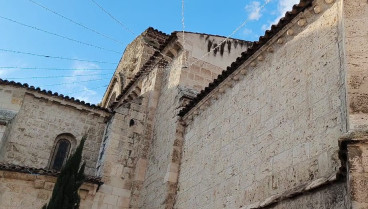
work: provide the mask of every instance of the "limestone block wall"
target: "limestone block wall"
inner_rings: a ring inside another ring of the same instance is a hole
[[[0,110],[7,110],[15,112],[18,112],[22,104],[23,98],[24,92],[25,94],[25,89],[19,88],[14,88],[7,86],[1,86],[0,89],[1,98],[0,99]]]
[[[290,208],[309,209],[313,208],[328,209],[345,209],[349,208],[349,198],[347,193],[346,182],[341,182],[336,184],[330,185],[328,187],[324,187],[320,190],[313,190],[309,192],[304,193],[301,195],[281,202],[264,208],[281,209]]]
[[[187,58],[189,64],[190,63],[194,63],[193,65],[188,68],[183,68],[182,71],[180,81],[180,85],[184,86],[187,88],[195,90],[198,92],[205,88],[211,82],[225,69],[206,62],[200,61],[199,60],[192,57]]]
[[[111,80],[109,86],[106,91],[103,98],[101,103],[103,107],[107,107],[113,93],[115,92],[116,96],[120,94],[122,90],[131,80],[140,69],[159,47],[160,45],[164,43],[168,36],[165,34],[151,28],[149,28],[145,31],[132,42],[127,46],[114,74],[114,76]],[[114,81],[114,77],[118,79]]]
[[[345,175],[346,174],[348,193],[347,195],[351,203],[349,208],[356,209],[363,209],[368,207],[367,191],[368,177],[368,130],[352,130],[345,134],[341,137],[339,142],[340,150],[339,154],[342,161],[342,166],[341,170],[346,171]]]
[[[225,37],[213,35],[205,34],[201,34],[186,32],[184,38],[185,36],[185,44],[184,48],[189,52],[189,57],[201,60],[205,62],[210,63],[223,69],[224,69],[239,56],[243,52],[247,50],[247,48],[253,43],[240,40],[233,39],[223,42]],[[178,33],[178,40],[182,43],[182,33]],[[191,64],[190,60],[188,63]]]
[[[142,36],[138,36],[133,42],[128,45],[120,61],[107,89],[105,93],[101,102],[103,107],[107,107],[113,93],[117,96],[120,94],[123,87],[122,85],[126,85],[134,75],[135,71],[136,73],[144,63],[145,60],[143,60],[142,55],[145,54],[144,48],[145,48],[143,43]],[[120,78],[124,78],[124,80],[120,80]]]
[[[7,86],[3,86],[1,87],[0,88],[0,139],[0,159],[2,159],[3,155],[3,147],[5,139],[4,140],[5,136],[4,136],[7,132],[7,127],[11,127],[11,120],[12,120],[19,110],[21,106],[23,101],[23,96],[25,91],[24,89],[16,88],[12,88]]]
[[[109,121],[104,142],[105,149],[101,149],[99,156],[102,165],[101,172],[102,180],[104,183],[100,188],[96,195],[87,198],[84,204],[88,204],[90,208],[96,209],[105,208],[123,209],[128,208],[136,208],[135,205],[138,192],[136,181],[144,179],[145,169],[145,162],[140,153],[146,143],[144,135],[144,126],[146,118],[145,113],[142,109],[142,98],[137,98],[135,100],[125,104],[115,109],[115,114]]]
[[[44,204],[48,202],[50,197],[51,197],[53,188],[56,181],[56,177],[52,176],[39,175],[30,173],[24,173],[8,171],[0,171],[0,209],[40,209]],[[80,209],[90,209],[89,205],[87,205],[85,201],[87,197],[94,197],[98,186],[94,184],[86,182],[80,188],[79,192],[81,199],[81,205]]]
[[[4,125],[0,125],[0,147],[2,147],[2,140],[1,140],[5,132],[6,128],[6,126]]]
[[[180,97],[184,95],[180,91],[195,90],[191,93],[202,90],[206,86],[229,64],[244,51],[249,46],[243,43],[230,51],[226,48],[221,56],[219,51],[216,58],[212,52],[202,60],[197,59],[207,53],[207,48],[206,35],[202,35],[193,33],[185,33],[185,40],[184,51],[180,51],[173,60],[169,62],[167,67],[163,69],[161,85],[156,109],[149,109],[150,112],[154,111],[153,127],[153,131],[149,154],[147,170],[142,189],[139,208],[159,208],[168,207],[174,203],[173,195],[176,190],[176,185],[178,170],[178,164],[176,154],[177,146],[175,141],[178,134],[178,119],[177,114],[183,102]],[[220,43],[225,37],[210,36],[212,43]],[[176,41],[183,46],[181,33],[177,33],[178,38]]]
[[[184,36],[185,40],[184,47],[186,51],[185,58],[181,74],[180,85],[193,90],[200,91],[206,87],[211,82],[228,66],[248,48],[253,43],[234,39],[230,39],[224,42],[221,48],[221,43],[224,41],[225,37],[204,34],[200,34],[187,32]],[[178,41],[183,45],[183,33],[177,33]]]
[[[194,118],[185,129],[183,153],[179,178],[179,188],[175,208],[256,208],[268,198],[279,195],[318,179],[327,179],[335,175],[340,164],[337,154],[339,136],[346,131],[344,108],[345,95],[341,93],[344,86],[340,55],[339,16],[340,6],[339,1],[328,5],[323,1],[315,1],[314,5],[319,4],[322,12],[316,14],[312,7],[302,13],[270,42],[273,50],[267,53],[268,44],[260,51],[264,59],[258,59],[255,66],[250,66],[250,61],[245,63],[241,68],[246,70],[246,74],[239,82],[233,82],[233,87],[225,88],[225,93],[218,95],[217,100],[211,98],[209,106],[200,111],[199,116],[192,113]],[[313,201],[314,196],[310,199],[306,198],[304,202]],[[280,36],[282,41],[275,42]],[[303,21],[296,23],[303,17]]]
[[[76,138],[76,143],[72,149],[73,150],[85,133],[88,133],[83,154],[83,157],[86,162],[86,174],[91,175],[95,174],[96,163],[105,125],[105,118],[108,117],[108,113],[101,111],[90,111],[77,106],[72,106],[67,104],[62,104],[56,100],[52,101],[45,97],[35,94],[27,93],[23,95],[23,102],[9,129],[9,133],[6,137],[3,152],[4,157],[2,161],[14,164],[42,168],[48,168],[54,147],[56,137],[61,134],[66,133],[72,134]]]
[[[142,108],[146,115],[144,127],[144,135],[139,148],[136,152],[137,156],[136,166],[135,173],[133,178],[132,187],[132,192],[130,206],[132,208],[141,208],[142,200],[143,196],[142,191],[146,189],[143,187],[147,172],[150,154],[151,147],[153,138],[154,128],[154,124],[155,116],[160,95],[162,84],[163,75],[166,69],[162,67],[155,67],[155,69],[149,73],[149,75],[143,79],[142,84]]]
[[[349,129],[368,129],[368,83],[367,79],[368,75],[368,30],[368,3],[364,0],[353,0],[351,1],[343,1],[343,16],[344,46],[346,62],[347,84],[348,105],[349,121]]]
[[[161,86],[161,93],[158,99],[156,114],[154,118],[154,124],[150,152],[148,160],[148,166],[146,175],[141,194],[141,199],[140,208],[160,208],[164,203],[167,191],[165,184],[164,178],[166,174],[167,167],[170,161],[171,153],[170,147],[172,147],[175,136],[175,124],[177,120],[175,110],[178,104],[175,98],[178,93],[177,85],[178,85],[180,79],[181,59],[177,58],[171,63],[170,70],[166,70],[163,74],[163,78]]]

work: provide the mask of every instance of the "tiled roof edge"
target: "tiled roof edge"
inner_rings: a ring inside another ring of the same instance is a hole
[[[154,32],[160,33],[161,35],[170,36],[170,34],[165,33],[161,31],[150,26],[150,27],[147,28],[146,31],[152,30]]]
[[[64,100],[75,103],[79,105],[82,105],[86,107],[104,111],[110,113],[109,109],[103,108],[94,104],[87,103],[81,100],[77,99],[76,99],[73,97],[65,96],[56,92],[53,92],[49,90],[42,89],[38,87],[30,86],[29,84],[12,81],[1,79],[0,80],[0,85],[4,85],[17,87],[24,88],[27,90],[32,91],[45,95],[55,97],[57,97]]]
[[[0,163],[0,170],[6,171],[17,172],[35,175],[41,175],[52,176],[57,177],[58,176],[60,172],[55,170],[51,170],[40,168],[31,167],[25,166],[21,166],[13,164],[10,164]],[[101,177],[91,176],[86,175],[86,182],[96,184],[101,185],[104,183],[101,181]]]
[[[266,30],[264,35],[259,38],[259,41],[253,42],[253,45],[246,51],[242,53],[240,57],[237,58],[235,62],[234,62],[225,70],[212,82],[203,90],[186,106],[177,114],[181,117],[185,116],[189,111],[193,108],[205,97],[221,83],[230,75],[236,70],[247,60],[254,54],[288,24],[299,14],[307,8],[312,5],[313,0],[300,0],[299,4],[294,5],[291,11],[286,12],[285,16],[281,18],[277,24],[271,26],[271,30]]]

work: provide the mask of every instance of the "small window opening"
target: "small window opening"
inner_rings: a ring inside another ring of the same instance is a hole
[[[129,123],[129,125],[130,127],[135,125],[135,122],[132,118]]]

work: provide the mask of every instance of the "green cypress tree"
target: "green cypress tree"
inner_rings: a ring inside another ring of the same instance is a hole
[[[86,178],[84,174],[85,166],[85,162],[80,166],[82,158],[82,153],[83,147],[87,136],[83,136],[81,141],[76,150],[73,154],[67,161],[64,167],[62,168],[60,173],[55,184],[51,198],[48,204],[44,205],[42,209],[78,209],[80,204],[80,198],[78,192],[79,187],[82,185]]]

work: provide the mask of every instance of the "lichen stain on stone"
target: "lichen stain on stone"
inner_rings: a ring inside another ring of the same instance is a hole
[[[355,200],[359,202],[368,202],[368,182],[366,178],[362,177],[355,176],[351,181],[351,194],[352,200]]]
[[[352,113],[368,113],[368,94],[362,94],[358,95],[352,95],[352,99],[350,103],[350,108]]]
[[[349,159],[352,159],[356,157],[361,157],[362,155],[362,149],[361,151],[360,147],[354,146],[349,146]]]
[[[363,79],[364,81],[365,77],[362,78],[361,76],[355,76],[357,75],[353,76],[355,75],[351,76],[349,83],[353,90],[354,89],[359,89],[359,88],[363,83]]]
[[[349,154],[348,157],[348,162],[350,173],[352,172],[356,173],[360,173],[364,172],[364,170],[362,164],[362,150],[359,148],[361,147],[351,146],[348,149]]]

